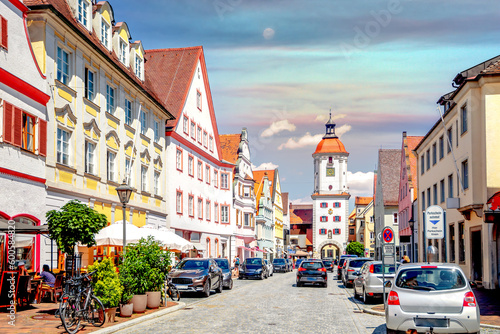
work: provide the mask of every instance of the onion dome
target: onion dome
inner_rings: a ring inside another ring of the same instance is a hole
[[[335,133],[335,127],[336,125],[331,118],[331,111],[330,113],[330,117],[327,123],[325,124],[326,128],[326,133],[318,144],[314,153],[312,154],[333,153],[341,153],[348,154],[343,144]]]

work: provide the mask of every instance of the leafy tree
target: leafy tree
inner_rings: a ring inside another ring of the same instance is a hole
[[[361,256],[365,255],[364,254],[364,246],[362,243],[355,241],[348,244],[346,250],[347,254],[351,254]]]
[[[103,214],[99,213],[93,209],[77,200],[71,200],[62,207],[60,211],[55,210],[51,210],[47,212],[46,216],[48,224],[49,232],[51,239],[55,240],[59,249],[63,252],[73,256],[76,243],[80,243],[89,247],[95,245],[95,234],[99,232],[107,223],[107,217]]]

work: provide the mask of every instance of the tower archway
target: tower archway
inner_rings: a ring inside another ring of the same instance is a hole
[[[318,248],[319,254],[321,258],[331,258],[336,259],[340,257],[343,253],[344,249],[340,243],[334,240],[326,240],[319,244]]]

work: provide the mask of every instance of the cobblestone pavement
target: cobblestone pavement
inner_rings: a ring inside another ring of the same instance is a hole
[[[363,313],[346,291],[329,273],[329,288],[311,286],[296,288],[295,283],[295,272],[282,274],[277,274],[264,281],[246,281],[235,280],[235,287],[230,291],[226,290],[221,294],[213,294],[208,298],[201,300],[195,297],[182,296],[181,301],[188,303],[185,309],[148,322],[143,323],[118,333],[217,333],[223,332],[242,333],[385,333],[384,318]]]

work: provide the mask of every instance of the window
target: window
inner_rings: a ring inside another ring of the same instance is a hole
[[[108,84],[106,86],[106,112],[111,113],[109,114],[114,114],[115,108],[115,89]]]
[[[437,205],[438,201],[437,184],[434,184],[433,187],[433,205]]]
[[[115,168],[115,162],[116,154],[112,152],[108,151],[107,154],[107,179],[110,181],[116,181]]]
[[[181,171],[182,171],[182,151],[178,149],[177,148],[176,155],[176,168]]]
[[[190,241],[193,242],[200,242],[200,233],[194,232],[192,232],[190,236]]]
[[[188,156],[188,173],[190,176],[194,176],[193,172],[194,166],[193,167],[194,163],[194,160],[192,156]]]
[[[130,159],[126,158],[125,161],[125,176],[129,181],[131,178],[130,176],[131,172],[131,163]],[[130,180],[129,183],[130,185]]]
[[[92,142],[85,141],[85,173],[91,174],[95,175],[95,164],[94,160],[95,150],[95,144],[91,143]]]
[[[86,27],[87,27],[88,19],[88,8],[89,6],[87,1],[85,0],[78,0],[78,21],[84,25]]]
[[[211,211],[211,202],[208,200],[206,200],[205,205],[205,212],[206,220],[210,220],[211,214],[210,209]]]
[[[143,60],[139,57],[136,54],[135,59],[135,72],[136,76],[142,80],[143,76]]]
[[[243,187],[244,195],[244,197],[249,198],[250,196],[250,187],[245,187],[247,186]]]
[[[334,205],[335,208],[340,208],[341,206],[341,202],[335,202]]]
[[[437,162],[437,147],[435,142],[432,147],[432,158],[433,164],[434,166]]]
[[[196,126],[194,122],[191,122],[191,127],[190,131],[191,133],[191,137],[196,140]]]
[[[341,216],[334,216],[333,219],[333,221],[338,222],[342,221],[341,220]]]
[[[444,136],[441,136],[439,139],[439,159],[442,159],[444,156]]]
[[[188,201],[188,212],[189,216],[193,217],[194,215],[194,197],[190,195],[189,194]]]
[[[189,121],[187,116],[184,116],[183,119],[183,129],[184,133],[189,134],[189,124],[188,126]]]
[[[251,218],[251,214],[249,213],[244,213],[244,226],[248,227],[250,226]]]
[[[57,130],[57,163],[62,163],[60,164],[68,165],[69,163],[69,136],[70,138],[69,132],[66,131],[59,128]]]
[[[445,181],[443,178],[440,182],[440,202],[443,203],[445,202]]]
[[[0,15],[0,19],[1,23],[0,28],[0,47],[1,47],[7,50],[8,48],[8,20]]]
[[[21,147],[26,150],[33,152],[35,149],[34,145],[35,131],[35,117],[28,114],[22,111],[22,138]],[[13,132],[16,133],[16,131]]]
[[[209,136],[209,147],[210,151],[214,152],[213,151],[213,137],[211,136]]]
[[[176,194],[176,212],[182,214],[182,192],[177,191]]]
[[[452,149],[453,139],[452,135],[453,131],[452,132],[452,127],[451,127],[447,130],[448,144],[448,148],[447,153],[450,153]]]
[[[422,191],[421,198],[421,203],[422,211],[425,211],[426,206],[425,205],[425,191]]]
[[[121,39],[119,39],[119,57],[120,61],[124,64],[126,64],[127,56],[127,44]]]
[[[154,193],[155,195],[159,195],[160,193],[160,183],[159,181],[160,177],[160,173],[155,171],[154,174]]]
[[[467,105],[466,104],[461,107],[461,113],[460,111],[461,119],[461,134],[464,134],[468,129],[467,109]]]
[[[210,166],[207,165],[205,168],[205,172],[206,182],[208,184],[210,184]]]
[[[159,123],[157,120],[154,120],[154,141],[157,142],[158,142],[160,138]]]
[[[221,189],[228,189],[228,174],[226,173],[221,173]]]
[[[349,234],[352,235],[356,234],[355,233],[355,232],[354,228],[350,228],[349,230]]]
[[[448,196],[449,198],[453,198],[454,195],[453,190],[453,174],[450,174],[448,177]]]
[[[326,235],[327,234],[327,230],[325,229],[319,229],[319,234],[322,235]]]
[[[198,127],[197,130],[197,137],[198,143],[200,143],[201,145],[202,141],[202,131],[201,127]]]
[[[453,263],[455,262],[455,228],[454,224],[450,224],[449,227],[449,244],[450,248],[449,250],[450,258],[450,262]]]
[[[431,195],[430,188],[427,188],[427,206],[428,208],[431,204]]]
[[[201,180],[203,180],[202,166],[202,162],[200,161],[198,161],[197,168],[198,179]]]
[[[221,223],[229,223],[229,206],[221,205]]]
[[[63,83],[63,84],[68,85],[69,81],[69,55],[66,51],[59,47],[57,47],[57,80]]]
[[[204,131],[203,136],[203,144],[206,148],[208,144],[207,136],[207,133],[208,132]]]
[[[126,99],[125,100],[125,123],[128,125],[132,125],[132,103],[130,100]]]
[[[398,213],[393,213],[393,224],[396,225],[398,224]]]
[[[341,234],[341,229],[337,228],[335,229],[333,229],[333,234],[337,234],[335,235]]]
[[[468,177],[469,173],[468,168],[468,160],[466,160],[462,162],[462,178],[463,186],[464,190],[469,188],[469,181]]]
[[[327,208],[328,207],[328,203],[324,202],[323,202],[321,203],[320,204],[320,208]]]
[[[427,170],[429,170],[431,165],[430,162],[430,150],[429,148],[426,152],[426,157],[427,163],[426,167],[427,165]]]
[[[147,170],[148,170],[146,166],[141,166],[141,189],[143,192],[147,192]]]
[[[198,200],[198,217],[199,219],[203,219],[203,201],[200,197]]]
[[[201,93],[200,91],[197,91],[197,97],[196,104],[197,102],[197,107],[201,112],[202,108],[202,104]]]
[[[219,221],[219,206],[216,202],[214,205],[214,221],[217,222]]]
[[[218,187],[218,171],[214,170],[214,186],[217,187]]]
[[[110,27],[108,23],[103,20],[105,19],[101,19],[101,42],[108,50],[109,48],[109,33]]]
[[[332,164],[333,162],[333,157],[329,156],[331,157],[328,157],[328,164]]]
[[[95,84],[94,86],[95,80],[95,73],[89,69],[85,67],[85,97],[89,100],[93,100],[95,96]]]
[[[147,117],[146,112],[145,112],[141,109],[140,119],[141,127],[141,134],[146,135],[147,129]]]
[[[327,222],[328,221],[328,217],[326,216],[321,216],[320,218],[320,222]]]
[[[459,261],[460,263],[464,263],[465,261],[465,237],[464,222],[459,222],[459,231],[458,235],[459,245],[458,250],[459,248]]]

